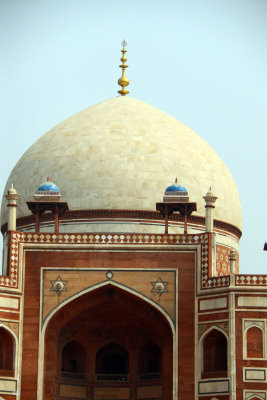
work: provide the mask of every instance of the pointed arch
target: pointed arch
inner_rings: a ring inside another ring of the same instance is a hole
[[[126,348],[115,342],[111,342],[106,344],[99,349],[96,354],[96,359],[95,370],[98,380],[102,380],[103,376],[105,381],[108,375],[114,376],[113,380],[117,380],[116,377],[120,380],[128,380],[129,366],[129,354]]]
[[[41,372],[38,375],[38,388],[37,399],[41,400],[43,393],[44,366],[44,352],[46,332],[49,323],[54,316],[64,307],[83,296],[98,289],[100,289],[106,286],[112,286],[118,289],[122,292],[130,294],[134,297],[147,303],[159,313],[159,317],[163,317],[166,322],[166,327],[168,326],[170,330],[170,337],[172,341],[172,362],[171,360],[173,374],[172,387],[173,396],[176,396],[177,390],[177,382],[176,378],[177,374],[177,330],[177,322],[171,318],[171,316],[161,306],[151,299],[133,289],[114,281],[105,281],[98,284],[94,285],[79,292],[64,301],[54,308],[46,317],[42,326],[42,321],[40,321],[40,326],[39,345],[42,350],[39,354],[38,363],[38,370]],[[40,313],[40,318],[42,317]]]
[[[83,346],[76,340],[72,340],[65,344],[62,350],[62,367],[61,365],[62,376],[66,376],[71,375],[74,379],[76,375],[78,380],[81,375],[85,375],[86,367],[86,352]]]
[[[138,368],[139,380],[142,381],[156,380],[160,378],[161,372],[161,349],[157,344],[150,340],[144,344],[139,350],[138,359]]]
[[[264,330],[258,325],[254,324],[249,326],[246,329],[245,335],[246,345],[246,357],[249,358],[263,358],[264,356]]]
[[[216,326],[211,326],[208,330],[204,332],[202,336],[200,342],[201,366],[201,378],[204,379],[206,378],[225,377],[227,376],[228,366],[228,337],[223,329]]]
[[[0,375],[5,376],[15,376],[16,370],[16,352],[18,341],[17,337],[13,331],[6,325],[4,323],[0,323]]]

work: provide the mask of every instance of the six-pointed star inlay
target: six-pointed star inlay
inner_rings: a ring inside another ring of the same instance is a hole
[[[167,290],[168,282],[164,282],[160,277],[156,280],[158,281],[151,282],[152,286],[153,286],[151,291],[152,293],[156,293],[160,296],[159,297],[164,293],[168,293],[168,288]]]
[[[50,291],[54,291],[56,292],[59,297],[63,291],[64,292],[68,291],[68,289],[66,287],[66,286],[68,282],[69,281],[65,280],[63,281],[61,277],[59,276],[55,279],[57,280],[50,280],[51,286]]]

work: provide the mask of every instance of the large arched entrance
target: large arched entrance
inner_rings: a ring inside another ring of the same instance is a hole
[[[104,400],[108,399],[139,400],[149,398],[166,399],[172,399],[173,355],[173,335],[169,323],[162,313],[145,300],[113,285],[109,284],[85,294],[69,303],[59,310],[50,320],[46,330],[45,338],[44,383],[43,398],[47,400],[93,399]]]

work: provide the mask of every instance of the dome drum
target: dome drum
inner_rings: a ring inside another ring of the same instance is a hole
[[[60,231],[68,233],[72,231],[79,232],[109,232],[113,233],[117,232],[152,233],[162,233],[164,228],[164,218],[158,211],[134,210],[112,210],[92,209],[90,210],[69,210],[60,216]],[[214,220],[214,231],[222,235],[222,240],[227,236],[233,238],[234,242],[238,242],[241,236],[241,231],[235,226],[218,220]],[[188,233],[192,234],[205,231],[205,217],[193,214],[188,217]],[[183,217],[179,213],[175,213],[169,216],[169,233],[182,233],[184,229]],[[33,215],[17,218],[17,230],[26,232],[35,230],[35,219]],[[52,213],[45,213],[40,216],[40,232],[54,232],[54,218]],[[7,231],[7,222],[1,226],[2,235]]]

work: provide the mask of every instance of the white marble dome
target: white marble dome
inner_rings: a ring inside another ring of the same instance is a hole
[[[130,97],[116,97],[86,109],[65,120],[45,134],[28,149],[13,169],[7,182],[5,193],[12,183],[21,196],[16,217],[30,215],[25,201],[33,200],[33,194],[48,175],[60,187],[62,200],[67,201],[70,209],[112,209],[155,210],[156,201],[161,201],[166,187],[173,183],[177,175],[179,183],[187,188],[190,200],[197,202],[197,215],[205,215],[205,204],[203,198],[210,186],[218,198],[215,210],[215,218],[236,226],[242,230],[242,213],[238,190],[229,171],[221,159],[207,143],[185,125],[163,112],[145,103]],[[1,226],[7,221],[6,199],[3,199]]]

